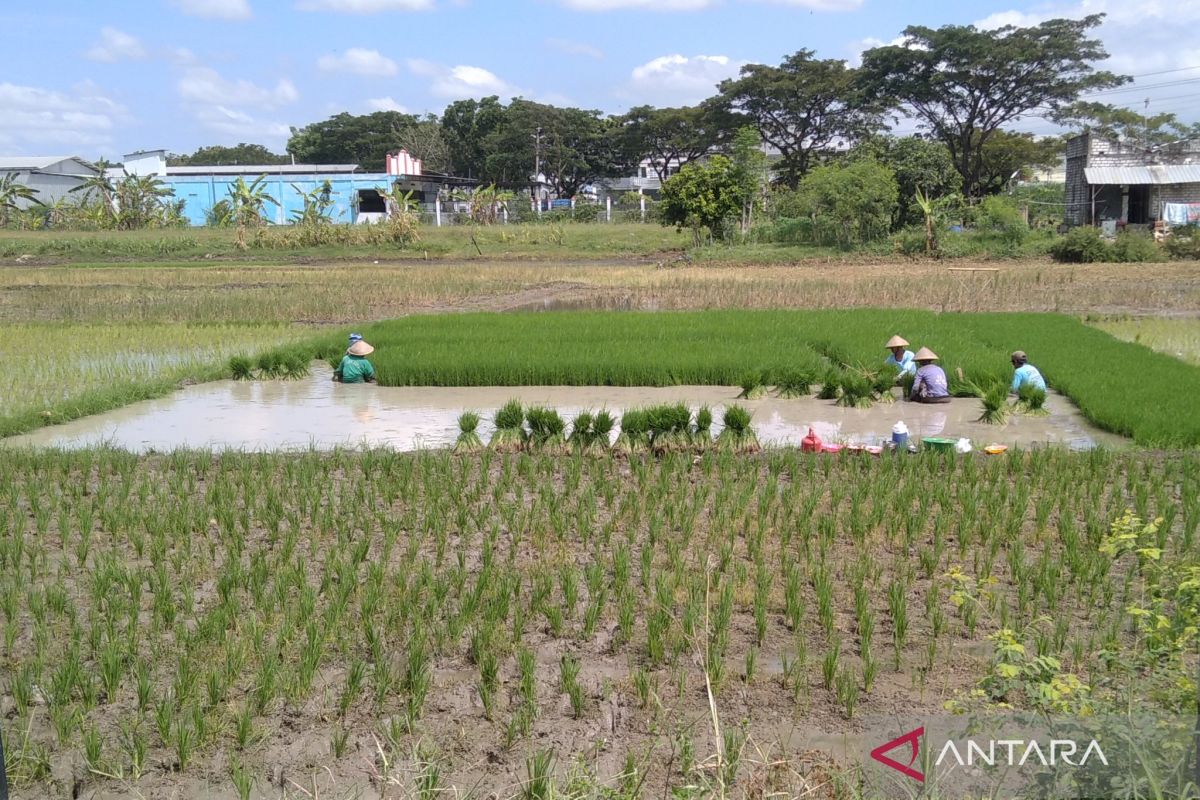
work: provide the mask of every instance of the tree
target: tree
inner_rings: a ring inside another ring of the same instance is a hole
[[[697,106],[674,108],[656,108],[646,105],[635,107],[618,119],[628,160],[635,163],[647,158],[660,181],[667,180],[669,170],[725,147],[737,128],[737,121],[721,103],[708,101]]]
[[[926,217],[917,198],[918,192],[931,201],[961,192],[961,179],[946,147],[942,143],[915,137],[895,137],[883,135],[869,137],[855,147],[850,159],[875,161],[893,170],[898,188],[898,202],[892,221],[893,230],[925,222]]]
[[[1028,133],[1017,133],[1000,130],[987,140],[981,151],[978,182],[981,195],[1003,191],[1013,178],[1029,177],[1032,170],[1052,168],[1059,163],[1064,147],[1063,139],[1056,137],[1038,138]]]
[[[1200,123],[1187,124],[1182,122],[1172,113],[1164,113],[1151,116],[1145,116],[1133,110],[1120,108],[1096,102],[1077,102],[1061,110],[1054,119],[1061,124],[1085,129],[1101,137],[1126,141],[1135,145],[1148,148],[1183,139],[1200,137]]]
[[[116,220],[118,209],[115,199],[116,190],[112,180],[107,174],[112,165],[108,160],[102,158],[93,164],[97,171],[95,175],[88,176],[81,184],[70,189],[69,193],[81,192],[86,202],[93,194],[97,195],[106,217],[110,220]]]
[[[483,140],[482,149],[486,153],[482,175],[490,182],[511,189],[524,189],[530,185],[530,178],[538,167],[559,197],[573,197],[581,188],[602,178],[615,177],[628,168],[619,146],[616,123],[602,119],[599,111],[558,107],[515,98],[505,110],[501,124]]]
[[[117,227],[124,229],[136,229],[165,224],[173,212],[177,218],[182,215],[182,205],[176,207],[166,199],[174,196],[174,189],[168,186],[157,176],[149,175],[126,175],[115,186],[114,203],[117,209]]]
[[[811,213],[817,240],[848,247],[856,243],[865,243],[886,234],[889,230],[893,212],[897,202],[897,187],[894,175],[886,166],[870,161],[853,161],[845,165],[839,164],[815,167],[803,180],[798,190]]]
[[[385,170],[387,151],[398,148],[405,130],[418,124],[420,120],[415,116],[394,111],[383,111],[357,117],[345,112],[335,115],[324,121],[310,124],[301,128],[292,128],[287,148],[298,160],[310,163],[355,163],[368,172],[381,172]]]
[[[728,232],[728,222],[738,217],[742,210],[743,192],[732,162],[724,156],[716,155],[704,162],[694,162],[684,165],[681,170],[663,184],[659,203],[660,219],[663,225],[674,225],[681,230],[686,226],[692,230],[694,243],[699,245],[705,228],[715,238],[725,238]]]
[[[265,224],[264,210],[268,202],[278,207],[279,202],[268,193],[266,185],[267,177],[264,173],[249,183],[240,175],[227,191],[233,220],[237,227],[237,246],[243,250],[246,246],[245,238],[246,228],[257,227]]]
[[[421,160],[424,171],[444,174],[450,171],[451,161],[449,147],[443,133],[441,124],[436,116],[428,115],[422,119],[400,131],[397,140],[397,145],[405,150],[412,156]]]
[[[37,198],[38,191],[24,184],[17,182],[15,173],[11,172],[0,178],[0,223],[7,225],[9,221],[11,212],[18,210],[24,206],[30,204],[43,205]]]
[[[741,230],[744,235],[749,229],[753,221],[753,209],[769,179],[766,154],[762,151],[761,140],[755,127],[747,126],[739,130],[733,139],[731,150],[734,179],[738,186],[742,208],[741,219]]]
[[[277,154],[260,144],[240,143],[234,146],[226,146],[218,145],[201,147],[190,155],[173,155],[168,157],[168,164],[183,166],[259,165],[282,165],[290,162],[290,156],[283,154]]]
[[[495,95],[477,101],[473,99],[454,101],[445,110],[441,119],[442,135],[447,145],[450,170],[453,174],[470,178],[478,178],[484,176],[486,155],[483,142],[503,123],[505,108]]]
[[[719,88],[729,107],[747,116],[757,128],[763,139],[779,151],[782,157],[778,169],[780,181],[794,188],[823,152],[838,144],[852,142],[882,127],[883,106],[861,90],[857,72],[838,59],[816,60],[811,50],[801,50],[786,58],[778,67],[756,64],[743,67],[739,79],[723,81]]]
[[[1076,100],[1082,92],[1119,85],[1129,79],[1106,71],[1096,71],[1090,63],[1108,58],[1100,41],[1087,38],[1087,32],[1101,23],[1104,15],[1091,15],[1078,20],[1053,19],[1031,27],[1006,26],[985,32],[972,26],[946,26],[936,29],[912,25],[904,30],[905,43],[874,48],[864,53],[862,70],[865,84],[872,91],[903,106],[933,138],[946,144],[970,198],[983,194],[984,148],[1001,127],[1031,113],[1052,114]]]

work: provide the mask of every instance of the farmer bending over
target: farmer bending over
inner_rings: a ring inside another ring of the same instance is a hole
[[[948,384],[946,376],[942,368],[933,363],[939,358],[933,351],[926,347],[922,347],[916,354],[914,359],[918,366],[908,399],[915,402],[935,404],[948,404],[951,400],[948,390]]]
[[[917,368],[912,351],[906,349],[910,343],[898,335],[891,337],[885,346],[891,352],[884,361],[886,366],[894,367],[897,371],[897,379],[906,374],[915,374]]]
[[[362,339],[361,335],[354,333],[350,335],[350,344],[342,360],[334,372],[333,380],[344,383],[352,383],[375,382],[375,368],[365,357],[373,352],[374,348]]]
[[[1046,383],[1040,371],[1034,366],[1028,363],[1026,352],[1018,350],[1011,353],[1011,362],[1014,368],[1014,376],[1010,388],[1010,394],[1018,394],[1025,385],[1042,392],[1046,392]]]

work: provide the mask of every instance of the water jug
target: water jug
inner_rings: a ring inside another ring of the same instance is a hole
[[[899,421],[892,427],[892,443],[898,450],[907,447],[909,432],[906,425],[903,421]]]

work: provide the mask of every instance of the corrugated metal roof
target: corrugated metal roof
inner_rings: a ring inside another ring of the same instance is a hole
[[[358,164],[286,164],[282,165],[233,165],[211,166],[167,166],[167,175],[257,175],[351,173],[358,170]]]
[[[1150,165],[1131,167],[1085,167],[1085,175],[1087,183],[1093,185],[1131,185],[1200,183],[1200,165]]]
[[[72,156],[18,156],[14,157],[0,157],[0,170],[19,170],[44,169],[59,162],[76,158]]]

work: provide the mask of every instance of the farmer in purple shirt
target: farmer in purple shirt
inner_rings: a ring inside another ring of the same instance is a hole
[[[948,383],[944,371],[934,363],[939,358],[933,351],[926,347],[922,347],[916,354],[914,359],[918,365],[915,377],[908,399],[915,402],[935,404],[945,404],[951,401],[948,389]]]

